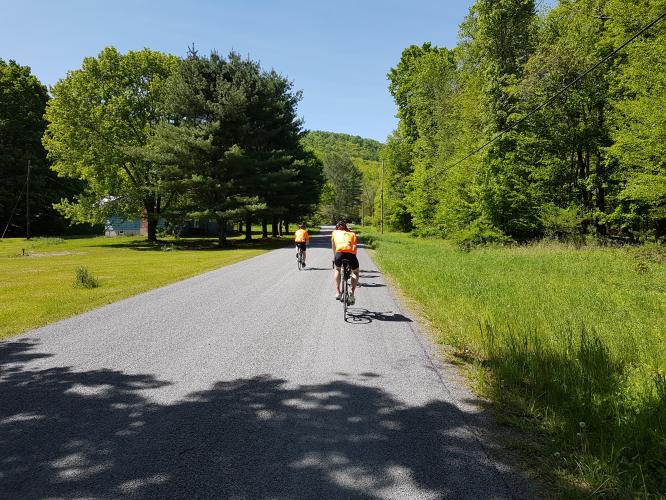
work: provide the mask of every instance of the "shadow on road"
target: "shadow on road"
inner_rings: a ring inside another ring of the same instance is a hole
[[[351,376],[329,383],[295,386],[268,376],[217,382],[206,390],[185,395],[175,403],[161,404],[149,398],[150,392],[171,384],[148,374],[132,374],[111,370],[76,371],[69,367],[43,368],[24,364],[50,355],[38,352],[38,338],[0,343],[0,498],[108,498],[115,497],[188,498],[340,498],[365,499],[401,496],[405,483],[424,498],[459,497],[482,498],[494,495],[480,478],[506,478],[514,473],[497,471],[477,450],[472,433],[459,431],[461,411],[447,402],[435,400],[410,408],[379,389],[362,385]],[[386,313],[365,313],[367,317],[386,318]]]
[[[367,288],[373,288],[386,287],[386,285],[385,284],[377,283],[370,283],[362,281],[359,281],[357,285],[358,287]]]
[[[412,322],[412,320],[402,314],[390,311],[386,312],[377,312],[359,308],[351,307],[348,310],[346,321],[349,323],[360,324],[367,324],[374,321],[397,322]]]

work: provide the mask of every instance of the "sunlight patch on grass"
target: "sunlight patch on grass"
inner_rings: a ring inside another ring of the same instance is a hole
[[[232,240],[229,248],[219,249],[215,240],[195,238],[165,240],[152,245],[142,237],[89,237],[66,239],[57,238],[15,239],[0,240],[0,319],[0,339],[37,327],[167,284],[255,256],[285,244],[286,240],[243,242]],[[84,267],[94,276],[98,286],[90,288],[73,286],[76,269]]]

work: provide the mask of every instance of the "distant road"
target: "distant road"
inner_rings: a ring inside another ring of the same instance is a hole
[[[331,270],[330,231],[313,238],[305,271],[298,272],[294,249],[281,249],[74,317],[0,343],[0,499],[87,498],[369,499],[506,498],[525,496],[523,476],[488,455],[494,445],[483,428],[484,419],[455,375],[455,370],[438,362],[434,347],[393,298],[381,273],[364,250],[359,251],[362,284],[351,322],[344,323],[341,304],[334,299]]]

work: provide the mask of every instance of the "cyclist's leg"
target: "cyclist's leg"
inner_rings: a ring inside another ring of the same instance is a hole
[[[299,252],[302,264],[305,265],[305,244],[301,243],[299,243],[297,244]]]
[[[358,259],[356,255],[352,254],[350,258],[351,270],[352,268],[351,275],[351,293],[354,294],[359,280],[359,271],[360,265]]]
[[[340,287],[341,279],[341,268],[342,262],[341,257],[341,253],[335,253],[335,262],[334,279],[336,287],[336,299],[339,300],[341,291]]]

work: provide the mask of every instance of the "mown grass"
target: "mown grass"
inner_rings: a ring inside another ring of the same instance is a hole
[[[439,333],[441,343],[453,346],[456,353],[474,364],[480,391],[503,406],[505,416],[515,424],[538,432],[544,468],[552,469],[586,495],[614,497],[665,497],[666,493],[666,261],[663,247],[623,248],[584,247],[575,248],[553,242],[519,247],[488,247],[465,252],[442,240],[415,239],[406,235],[390,234],[381,235],[365,228],[363,238],[373,246],[377,264],[397,281],[406,294],[416,300]]]
[[[154,244],[148,243],[144,237],[90,237],[66,239],[57,238],[11,239],[0,240],[0,339],[86,311],[96,307],[210,270],[249,258],[285,244],[289,239],[255,241],[247,244],[232,238],[228,248],[219,249],[215,240],[197,239],[167,239]],[[90,288],[76,285],[76,271],[83,267],[97,280],[97,286]]]

